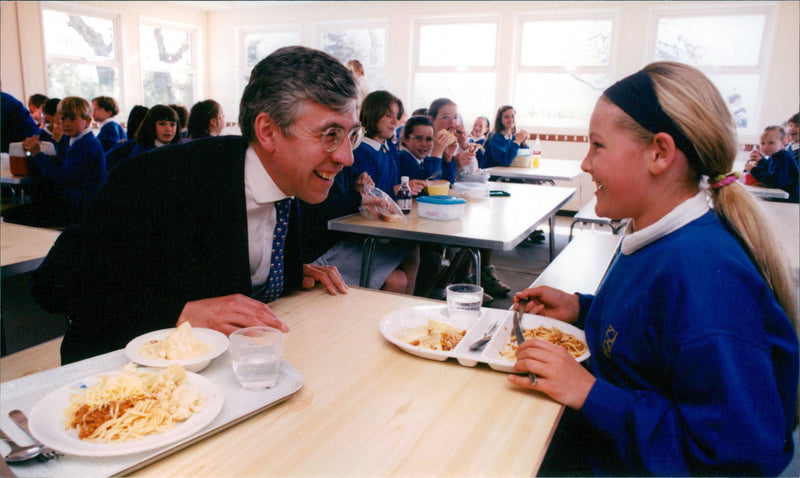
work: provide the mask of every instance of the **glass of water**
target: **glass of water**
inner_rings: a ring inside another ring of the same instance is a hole
[[[477,285],[471,284],[452,284],[447,287],[446,294],[449,316],[455,318],[462,318],[466,319],[479,317],[483,298],[483,288]]]
[[[283,352],[283,331],[267,326],[256,326],[239,329],[229,336],[230,344],[230,351],[234,372],[239,382],[243,388],[252,390],[270,388],[278,381]]]

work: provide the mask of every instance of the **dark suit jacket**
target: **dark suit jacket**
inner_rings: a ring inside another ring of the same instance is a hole
[[[240,137],[229,136],[200,140],[182,145],[166,146],[124,162],[111,173],[108,181],[79,224],[64,231],[31,279],[34,299],[47,310],[66,314],[71,321],[62,346],[62,364],[124,347],[132,338],[149,331],[173,327],[187,301],[239,293],[249,295],[251,291],[244,181],[244,157],[248,144]],[[297,235],[296,205],[292,206],[285,256],[285,292],[298,287],[302,281],[302,264]]]

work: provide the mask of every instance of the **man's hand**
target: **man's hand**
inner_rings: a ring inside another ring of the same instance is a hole
[[[267,304],[241,294],[224,296],[187,302],[184,307],[176,323],[176,327],[184,322],[188,322],[194,327],[210,328],[221,332],[227,335],[240,328],[265,325],[273,327],[288,333],[289,328],[281,322]]]
[[[346,294],[349,290],[347,285],[344,281],[338,270],[335,266],[323,266],[312,264],[304,264],[303,269],[304,275],[302,287],[307,288],[312,288],[318,280],[324,285],[331,295],[335,295],[339,292]]]

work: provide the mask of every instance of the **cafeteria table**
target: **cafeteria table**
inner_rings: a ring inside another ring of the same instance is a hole
[[[742,184],[745,189],[753,195],[762,199],[789,199],[789,193],[783,190],[776,188],[770,188],[762,186],[746,185]]]
[[[484,199],[468,201],[463,217],[452,220],[442,221],[420,217],[417,210],[417,202],[413,201],[412,212],[401,222],[387,222],[366,218],[357,213],[330,220],[328,226],[330,230],[366,235],[362,260],[360,284],[363,288],[368,284],[376,240],[381,237],[449,245],[469,248],[472,253],[474,270],[480,270],[480,257],[479,248],[497,249],[505,251],[512,250],[526,238],[543,222],[548,221],[550,232],[549,236],[550,260],[555,257],[555,234],[554,219],[556,212],[575,194],[576,188],[541,186],[524,184],[489,182],[490,190],[500,190],[508,192],[509,196],[494,196]],[[480,274],[475,274],[479,286]]]
[[[131,476],[445,476],[535,476],[564,408],[541,393],[521,389],[509,383],[505,373],[495,371],[482,364],[468,368],[451,359],[441,362],[409,355],[386,340],[378,329],[382,318],[393,312],[416,306],[445,306],[444,302],[352,287],[346,295],[331,296],[318,284],[314,289],[296,292],[269,304],[290,329],[286,337],[284,358],[304,377],[303,386],[286,401],[133,472]],[[5,387],[15,384],[6,381],[39,369],[43,354],[24,351],[0,359],[0,373]],[[23,377],[43,380],[66,367]],[[13,425],[4,415],[0,420],[6,433]],[[57,341],[42,345],[55,353]],[[79,367],[97,358],[66,366]]]
[[[25,191],[24,186],[33,182],[35,178],[28,176],[18,176],[11,173],[10,168],[4,165],[0,170],[0,183],[9,187],[12,191],[14,195],[14,204],[16,205],[25,203]]]
[[[3,277],[31,271],[39,265],[60,235],[60,231],[50,229],[33,227],[9,223],[0,220],[0,262]]]
[[[555,180],[572,181],[578,178],[583,172],[580,166],[580,161],[558,159],[542,158],[539,167],[534,168],[518,167],[493,167],[488,169],[490,176],[495,177],[513,179],[520,179],[524,182],[535,184],[548,184],[555,185]]]

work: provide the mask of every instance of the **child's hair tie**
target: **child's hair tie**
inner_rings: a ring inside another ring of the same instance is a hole
[[[725,174],[722,174],[714,177],[711,181],[711,187],[715,189],[721,188],[729,184],[736,182],[739,177],[740,177],[740,173],[736,171]]]

